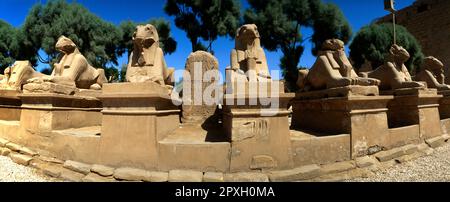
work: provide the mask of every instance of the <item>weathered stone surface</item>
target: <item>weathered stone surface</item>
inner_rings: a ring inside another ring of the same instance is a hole
[[[9,143],[6,144],[6,148],[7,148],[13,151],[18,152],[20,150],[21,146],[17,144],[9,142]]]
[[[11,152],[11,150],[7,148],[0,148],[0,155],[4,156],[8,156]]]
[[[383,162],[388,161],[401,156],[404,155],[404,152],[402,148],[395,148],[387,151],[383,151],[376,154],[375,155],[376,158],[381,162]]]
[[[257,155],[252,158],[252,161],[250,167],[252,169],[268,169],[277,167],[277,162],[271,156],[265,155]]]
[[[427,144],[432,148],[436,148],[441,146],[445,143],[445,139],[441,136],[437,136],[439,137],[436,137],[428,139],[425,140],[426,144]]]
[[[35,70],[32,65],[29,61],[15,61],[15,63],[10,67],[6,68],[4,72],[5,74],[4,78],[0,84],[0,88],[2,89],[13,90],[19,92],[21,92],[23,84],[28,80],[33,78],[40,77],[44,76],[45,75]]]
[[[60,164],[64,164],[64,161],[61,160],[53,157],[41,156],[39,156],[39,159],[42,161],[50,163]]]
[[[210,120],[214,120],[215,116],[216,108],[217,108],[216,104],[208,105],[204,104],[202,100],[201,103],[194,103],[196,100],[195,96],[199,96],[194,92],[198,90],[205,93],[205,89],[209,86],[213,86],[217,85],[218,71],[218,62],[216,58],[211,54],[207,52],[203,51],[197,51],[190,54],[186,62],[185,69],[186,73],[189,73],[183,75],[183,82],[188,82],[190,85],[190,87],[184,86],[189,89],[183,89],[183,96],[187,97],[183,103],[182,108],[182,123],[196,123],[200,124],[200,125],[206,121],[206,124],[210,124]],[[213,76],[212,79],[207,79],[203,76],[206,72],[211,73],[216,70],[216,75]],[[212,95],[212,99],[216,99],[215,96],[217,95]]]
[[[169,177],[168,181],[171,182],[202,182],[203,178],[203,173],[198,171],[184,170],[171,170],[169,173]]]
[[[35,156],[39,154],[38,153],[26,147],[21,147],[19,151],[19,153],[31,156]]]
[[[320,175],[321,174],[320,167],[314,164],[313,165],[309,165],[289,170],[279,171],[274,171],[269,174],[270,181],[277,182],[294,181],[301,180],[305,180],[314,178]]]
[[[33,159],[32,157],[25,155],[13,153],[12,152],[9,156],[12,160],[14,162],[18,164],[25,165],[23,166],[28,166],[29,164]]]
[[[353,85],[366,86],[377,86],[381,83],[378,79],[362,78],[358,77],[346,55],[344,48],[344,42],[338,39],[327,39],[322,45],[321,51],[319,53],[316,61],[309,71],[307,70],[299,70],[299,77],[297,84],[301,91],[311,91],[342,87]],[[376,91],[367,90],[361,90],[354,93],[361,95],[371,95],[366,93],[376,93],[374,95],[378,95],[378,88],[371,88]],[[352,96],[352,93],[346,92],[346,96]],[[333,95],[329,94],[331,97],[339,96],[340,94]],[[324,97],[328,94],[324,93]]]
[[[368,156],[363,156],[365,157],[356,158],[356,163],[357,167],[362,168],[368,167],[376,164],[377,162],[376,160]]]
[[[74,95],[77,89],[75,85],[64,85],[48,82],[42,82],[40,83],[30,83],[23,86],[23,89],[24,93],[53,93],[67,95]]]
[[[114,178],[119,180],[134,181],[141,181],[148,178],[149,176],[148,172],[144,170],[132,168],[125,167],[123,168],[119,168],[114,171]]]
[[[350,170],[356,168],[356,166],[354,162],[348,161],[346,162],[341,162],[325,165],[322,168],[321,172],[325,174],[329,174],[338,173]]]
[[[61,171],[60,178],[66,181],[73,182],[81,182],[82,180],[85,176],[84,174],[76,172],[69,170],[65,169]]]
[[[405,155],[409,155],[414,153],[418,151],[418,149],[417,145],[410,144],[410,145],[403,146],[402,149],[403,150]]]
[[[81,181],[84,182],[117,182],[113,179],[115,178],[109,177],[104,177],[94,173],[89,173],[89,174],[82,178]]]
[[[245,172],[242,172],[238,173],[228,173],[224,174],[224,181],[227,182],[269,182],[269,179],[267,175],[262,173]]]
[[[168,172],[162,172],[152,171],[148,171],[144,179],[142,179],[146,182],[167,182],[169,177],[169,176]]]
[[[43,168],[41,168],[44,174],[51,177],[58,178],[60,177],[62,172],[63,168],[55,166],[49,165],[45,165],[41,166]]]
[[[203,176],[203,182],[224,182],[224,174],[220,172],[205,172]]]
[[[5,139],[1,138],[0,139],[0,147],[5,147],[8,142],[9,144],[9,141]]]
[[[64,162],[63,167],[74,171],[77,172],[84,174],[88,174],[90,171],[91,165],[74,161],[68,160],[69,161],[65,161],[65,164]]]
[[[105,177],[112,176],[114,173],[114,168],[102,165],[95,164],[90,168],[91,172],[93,172]]]

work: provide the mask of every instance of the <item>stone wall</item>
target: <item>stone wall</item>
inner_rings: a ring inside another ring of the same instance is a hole
[[[443,62],[447,71],[449,70],[450,60],[450,36],[450,1],[446,0],[416,0],[412,5],[403,9],[398,11],[396,15],[397,24],[404,26],[416,37],[422,47],[424,54],[434,56]],[[392,15],[389,14],[377,20],[377,23],[388,22],[392,22]]]

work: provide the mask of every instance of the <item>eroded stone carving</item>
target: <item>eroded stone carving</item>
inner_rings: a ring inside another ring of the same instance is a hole
[[[22,86],[27,83],[27,80],[34,78],[40,78],[44,76],[46,76],[45,75],[41,73],[34,70],[30,62],[28,61],[16,61],[12,66],[5,69],[4,73],[4,77],[1,81],[0,84],[0,89],[15,90],[20,91],[22,90]]]
[[[257,26],[254,24],[246,24],[239,28],[236,35],[235,42],[235,49],[232,50],[231,55],[231,69],[241,74],[247,73],[247,78],[250,82],[251,80],[258,81],[271,79],[268,68],[267,61],[264,51],[260,44],[260,37]]]
[[[446,84],[445,83],[444,67],[443,63],[434,57],[430,56],[425,58],[422,65],[421,70],[415,77],[416,82],[417,81],[422,81],[426,82],[428,87],[431,88],[435,88],[439,90],[450,90],[450,86]]]
[[[373,78],[380,80],[381,82],[380,87],[379,85],[380,90],[394,90],[402,88],[426,88],[426,85],[424,83],[418,82],[413,81],[409,72],[404,64],[410,57],[410,54],[402,47],[394,44],[390,49],[389,54],[384,64],[373,71],[366,73],[360,74],[364,77]]]
[[[174,82],[173,78],[174,70],[173,68],[168,69],[165,60],[163,51],[159,45],[159,37],[158,33],[156,29],[153,25],[148,24],[146,25],[140,25],[136,27],[136,30],[133,36],[133,41],[134,47],[133,51],[130,55],[126,76],[126,80],[133,83],[140,82],[149,82],[147,81],[155,82],[161,85],[168,85],[173,86]]]
[[[358,77],[346,55],[344,48],[344,43],[338,39],[329,39],[324,42],[321,50],[315,63],[311,69],[309,70],[304,69],[299,71],[299,79],[297,84],[301,91],[321,90],[325,89],[341,87],[353,85],[368,86],[374,86],[379,85],[380,81],[376,79]]]
[[[86,59],[80,52],[75,43],[70,39],[62,35],[58,40],[55,47],[59,51],[64,55],[59,62],[55,64],[51,75],[36,79],[32,79],[27,82],[32,83],[52,83],[69,86],[76,86],[77,88],[86,89],[101,90],[103,83],[107,82],[104,71],[103,69],[97,69],[91,66]]]

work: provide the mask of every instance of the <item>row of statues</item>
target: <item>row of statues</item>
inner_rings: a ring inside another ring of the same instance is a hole
[[[439,90],[450,90],[450,86],[445,84],[444,67],[442,63],[437,59],[433,57],[426,57],[419,73],[412,77],[405,66],[405,62],[409,60],[410,56],[406,49],[396,44],[392,45],[387,56],[384,64],[372,71],[366,72],[361,72],[358,76],[346,55],[344,49],[344,44],[341,40],[335,39],[331,39],[325,41],[315,63],[310,70],[299,70],[299,77],[297,84],[301,92],[320,90],[343,87],[352,85],[363,86],[378,86],[380,90],[385,91],[408,88],[436,88]]]
[[[413,79],[404,64],[410,57],[409,53],[401,46],[393,45],[390,49],[385,63],[373,71],[357,74],[345,53],[343,41],[336,39],[329,39],[324,42],[313,66],[308,70],[299,70],[299,78],[297,82],[300,92],[304,92],[356,85],[361,86],[378,86],[380,90],[392,90],[404,88],[436,88],[440,90],[450,90],[450,86],[445,84],[445,77],[443,73],[443,64],[434,57],[426,57],[421,70]],[[51,75],[45,75],[34,70],[29,61],[17,61],[5,70],[4,76],[0,77],[0,89],[22,90],[23,85],[30,83],[38,84],[47,82],[84,89],[101,90],[103,83],[107,82],[104,70],[92,67],[87,60],[80,52],[75,43],[65,36],[61,36],[58,40],[55,47],[62,55],[60,61],[54,65]],[[129,59],[126,75],[126,82],[154,82],[172,89],[174,83],[174,68],[167,68],[163,51],[160,47],[158,33],[154,25],[138,25],[133,35],[134,47]],[[265,54],[260,44],[260,37],[257,26],[253,24],[247,24],[239,28],[236,35],[235,46],[231,53],[231,70],[251,81],[262,81],[271,80]]]

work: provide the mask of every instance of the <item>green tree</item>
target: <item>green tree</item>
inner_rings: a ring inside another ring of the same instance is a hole
[[[24,33],[26,33],[26,39],[31,46],[32,51],[37,55],[40,61],[44,63],[52,64],[57,61],[59,54],[55,49],[55,45],[58,39],[61,35],[65,35],[74,41],[77,45],[81,52],[93,66],[105,68],[109,62],[116,65],[119,55],[117,50],[121,35],[120,30],[111,23],[104,21],[89,11],[81,5],[76,3],[69,3],[63,0],[51,0],[44,4],[37,4],[33,6],[28,15],[22,28]],[[41,48],[49,57],[43,58],[37,54]]]
[[[14,34],[16,34],[16,30],[11,25],[4,21],[0,20],[0,68],[1,74],[2,74],[5,68],[9,66],[13,63],[14,59],[12,55],[11,47],[14,42],[13,41],[15,38]]]
[[[160,19],[152,19],[147,23],[154,25],[157,30],[158,30],[158,34],[160,39],[160,45],[164,52],[164,54],[171,54],[175,52],[177,47],[177,43],[171,35],[171,31],[170,22],[164,19],[158,18]],[[119,54],[121,55],[127,52],[129,56],[133,48],[132,36],[136,29],[136,26],[140,24],[148,24],[146,23],[136,23],[132,21],[128,20],[123,22],[119,25],[121,32],[121,38],[119,48]]]
[[[330,3],[323,3],[319,0],[268,0],[264,1],[256,0],[248,0],[251,7],[245,11],[244,18],[245,23],[253,23],[258,26],[261,37],[261,43],[263,47],[270,51],[282,50],[283,55],[280,61],[280,66],[288,89],[295,92],[297,88],[296,83],[298,76],[298,64],[304,51],[304,42],[311,38],[314,45],[312,50],[313,54],[317,54],[317,49],[326,39],[337,38],[347,43],[351,36],[351,29],[347,21],[338,7]],[[301,30],[306,27],[312,27],[314,32],[313,35],[304,39]]]
[[[192,51],[205,50],[212,52],[212,43],[220,36],[229,36],[233,38],[240,22],[240,5],[238,0],[207,0],[209,1],[201,0],[167,0],[164,10],[169,16],[175,16],[175,25],[186,32],[188,38],[190,39],[192,47]],[[203,45],[198,39],[202,39],[207,42],[207,46]]]
[[[382,65],[388,52],[393,42],[393,28],[392,23],[385,23],[381,24],[372,24],[364,27],[357,33],[350,46],[350,56],[355,64],[355,68],[359,68],[366,60],[371,62],[373,68],[375,68]],[[424,57],[420,45],[413,35],[409,33],[405,27],[397,25],[396,32],[397,30],[397,44],[405,48],[410,53],[411,57],[406,63],[406,65],[411,73],[415,72],[415,67],[420,65]]]

